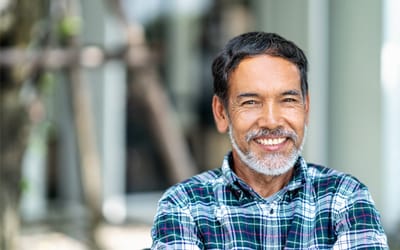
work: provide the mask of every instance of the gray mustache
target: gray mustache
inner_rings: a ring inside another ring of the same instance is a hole
[[[263,129],[255,130],[248,132],[245,138],[248,143],[250,141],[257,137],[265,136],[284,137],[288,137],[294,141],[295,142],[297,142],[298,138],[297,134],[292,131],[289,131],[279,127],[280,128],[272,129],[273,130],[267,129]]]

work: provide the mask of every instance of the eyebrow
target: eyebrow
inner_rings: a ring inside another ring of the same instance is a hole
[[[284,91],[284,92],[279,95],[283,96],[291,95],[294,96],[300,96],[302,95],[300,91],[295,89],[291,90]],[[258,97],[259,95],[260,94],[249,92],[245,92],[247,93],[242,93],[238,95],[237,96],[238,99],[242,98],[251,97]]]
[[[247,92],[246,93],[242,93],[238,95],[237,96],[238,99],[242,98],[251,97],[258,97],[259,95],[255,93]]]
[[[288,95],[301,96],[301,92],[298,90],[289,90],[284,92],[280,95],[284,96]]]

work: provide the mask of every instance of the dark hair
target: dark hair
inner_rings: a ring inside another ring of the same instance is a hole
[[[258,32],[249,32],[235,37],[229,41],[223,49],[214,60],[212,64],[212,71],[214,82],[214,94],[221,98],[226,107],[228,103],[228,83],[230,75],[243,59],[253,56],[264,54],[283,58],[295,64],[299,70],[301,81],[301,89],[303,97],[304,98],[308,92],[307,69],[307,58],[302,50],[292,42],[274,33]]]

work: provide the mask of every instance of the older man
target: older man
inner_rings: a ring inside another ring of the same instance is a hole
[[[220,168],[200,174],[170,188],[160,200],[152,231],[153,249],[330,249],[387,249],[387,241],[379,216],[367,187],[351,176],[326,167],[308,163],[300,156],[306,135],[310,105],[307,78],[307,60],[302,50],[293,43],[276,34],[260,32],[250,32],[231,39],[213,62],[214,92],[212,107],[217,129],[222,133],[228,132],[233,150],[226,155]]]

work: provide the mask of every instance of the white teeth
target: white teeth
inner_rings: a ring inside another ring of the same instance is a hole
[[[285,141],[286,138],[274,138],[272,139],[258,139],[257,142],[263,145],[265,145],[270,146],[279,144]]]

